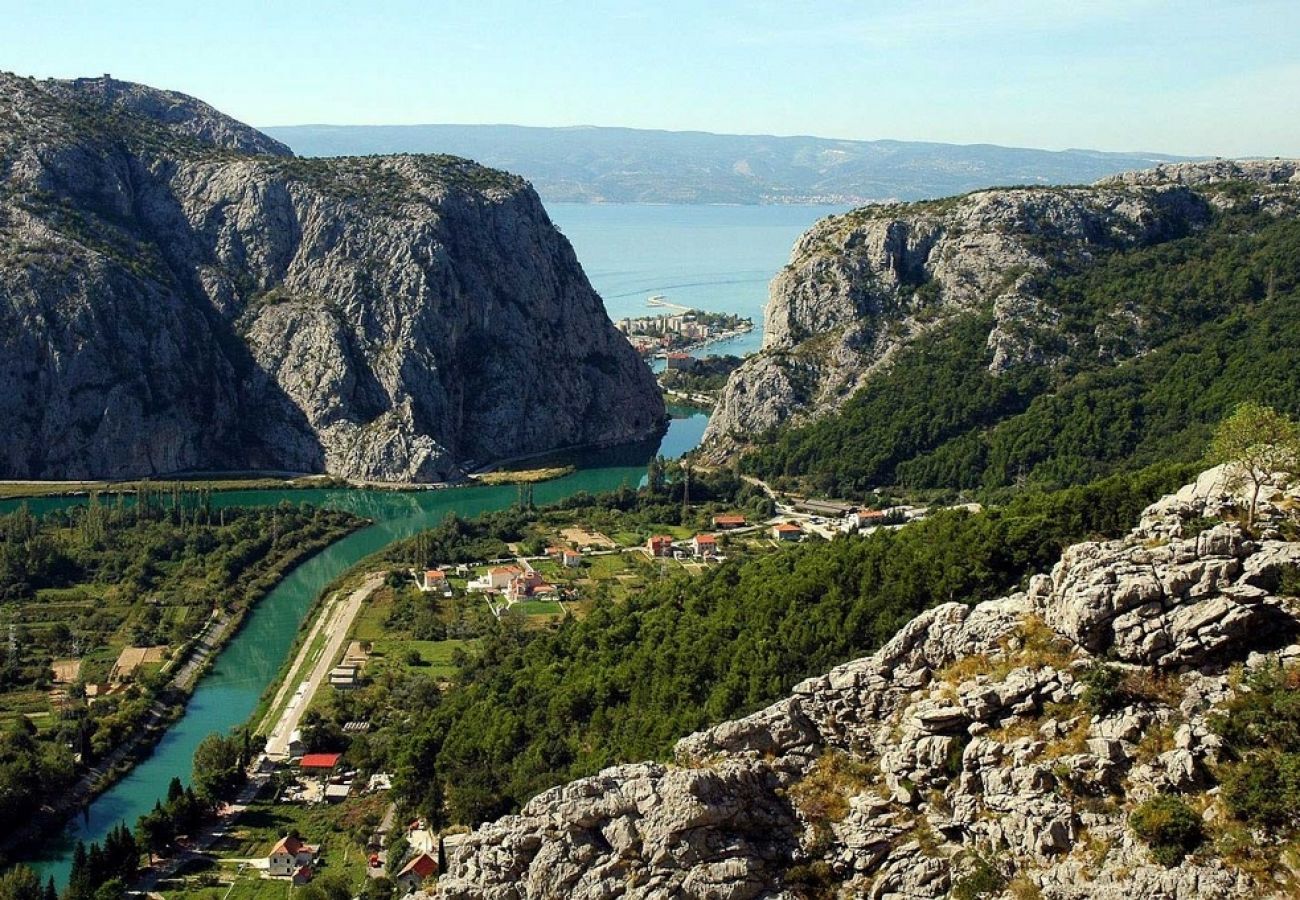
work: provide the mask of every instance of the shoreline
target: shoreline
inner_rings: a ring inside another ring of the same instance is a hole
[[[172,657],[173,674],[166,686],[156,693],[143,721],[137,725],[128,739],[97,764],[79,776],[54,805],[41,807],[21,831],[15,832],[0,843],[0,856],[7,859],[25,850],[39,850],[69,825],[74,817],[152,756],[168,729],[183,717],[191,697],[216,658],[242,629],[253,609],[295,570],[345,538],[374,523],[362,519],[352,528],[330,540],[306,545],[279,570],[274,581],[257,599],[247,606],[210,616],[203,629],[183,645],[184,653]]]

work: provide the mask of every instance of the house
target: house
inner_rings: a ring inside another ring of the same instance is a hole
[[[470,582],[467,587],[468,591],[495,592],[504,591],[509,587],[511,580],[517,576],[524,574],[524,570],[519,565],[505,565],[495,567],[481,577]]]
[[[300,757],[303,755],[304,745],[301,728],[295,729],[291,732],[287,746],[287,753],[290,758]]]
[[[713,516],[712,522],[715,529],[722,530],[726,530],[743,527],[747,524],[744,515],[732,514]]]
[[[863,508],[849,513],[844,519],[844,530],[849,531],[875,527],[885,524],[888,520],[888,514],[878,510]]]
[[[507,597],[512,603],[529,597],[547,595],[555,593],[555,587],[546,582],[539,573],[531,569],[512,578],[506,590]]]
[[[420,589],[424,592],[436,593],[446,597],[452,596],[452,589],[445,572],[435,569],[429,569],[424,572],[423,578],[420,583]]]
[[[547,549],[546,555],[552,560],[567,568],[578,568],[581,564],[582,558],[580,553],[565,547],[552,547]]]
[[[438,862],[428,853],[420,853],[407,863],[396,876],[394,880],[397,888],[398,896],[413,893],[421,887],[425,880],[438,873]]]
[[[708,534],[697,534],[692,540],[692,545],[693,555],[697,558],[706,558],[716,556],[718,547],[715,536]]]
[[[329,784],[325,786],[324,795],[324,799],[328,802],[333,803],[345,801],[350,794],[352,785],[350,781],[340,784]]]
[[[651,537],[647,542],[646,548],[650,556],[655,557],[667,557],[671,555],[672,551],[673,537],[665,535],[657,535]]]
[[[273,876],[280,877],[296,876],[301,868],[311,868],[319,851],[319,846],[305,843],[295,836],[286,836],[275,845],[268,856],[268,873]],[[311,877],[309,872],[306,879]]]
[[[800,526],[792,522],[785,522],[776,524],[772,528],[772,536],[775,541],[797,541],[801,539],[803,535],[803,531]]]
[[[302,770],[318,773],[327,773],[336,767],[341,758],[341,753],[307,753],[301,758],[299,765]]]
[[[696,365],[696,359],[687,353],[677,352],[669,352],[666,358],[666,369],[670,371],[679,371],[688,372],[693,371]]]

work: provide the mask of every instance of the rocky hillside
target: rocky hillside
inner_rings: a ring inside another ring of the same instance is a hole
[[[41,82],[0,74],[0,275],[6,288],[0,310],[0,424],[5,429],[0,478],[119,477],[214,469],[286,470],[390,481],[432,481],[452,476],[469,464],[578,444],[619,442],[648,436],[660,428],[664,408],[651,375],[609,321],[566,240],[554,229],[533,190],[519,178],[450,157],[412,156],[299,160],[282,145],[192,98],[108,79]]]
[[[1172,296],[1149,303],[1147,286],[1128,272],[1129,285],[1110,284],[1090,295],[1069,281],[1141,252],[1237,234],[1244,220],[1259,228],[1278,220],[1295,222],[1300,204],[1300,165],[1294,161],[1220,162],[1171,165],[1111,178],[1090,187],[994,189],[938,201],[868,207],[821,221],[797,242],[789,265],[774,279],[766,312],[764,349],[732,375],[705,437],[715,457],[726,456],[773,428],[811,422],[840,410],[854,395],[928,336],[937,341],[959,322],[976,323],[962,339],[979,341],[980,367],[1005,385],[1031,368],[1051,374],[1030,390],[1020,391],[993,417],[1023,410],[1027,394],[1061,386],[1058,379],[1136,359],[1225,311],[1199,309]],[[991,420],[958,424],[988,426]]]
[[[1300,495],[1272,488],[1250,535],[1235,520],[1243,500],[1226,490],[1220,469],[1147,508],[1138,527],[1122,540],[1078,544],[1022,592],[976,606],[947,602],[917,617],[877,653],[801,683],[790,697],[754,715],[690,736],[677,745],[675,763],[626,765],[541,793],[518,814],[481,826],[454,853],[432,896],[441,898],[658,897],[758,898],[845,897],[1183,898],[1294,897],[1292,784],[1266,767],[1300,752],[1292,692],[1300,674],[1299,530],[1293,510]],[[1271,795],[1273,811],[1260,807],[1257,798]]]

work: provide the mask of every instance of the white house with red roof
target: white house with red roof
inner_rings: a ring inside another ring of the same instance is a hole
[[[718,545],[716,537],[711,534],[696,534],[692,540],[692,550],[695,558],[709,558],[717,555],[718,549]]]
[[[466,589],[472,592],[500,592],[508,589],[512,580],[516,577],[524,574],[524,569],[514,564],[494,567],[480,577],[469,582]]]
[[[800,526],[792,522],[784,522],[776,524],[772,528],[772,536],[774,540],[781,541],[799,541],[803,536],[803,531]]]
[[[307,879],[310,880],[310,870],[319,852],[319,846],[308,844],[294,836],[285,836],[274,847],[268,856],[268,874],[277,877],[287,877],[296,876],[303,867],[308,869]]]
[[[452,596],[452,588],[445,572],[437,569],[428,569],[424,573],[419,585],[422,591],[448,596]]]

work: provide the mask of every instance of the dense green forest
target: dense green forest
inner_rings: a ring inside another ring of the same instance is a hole
[[[1055,367],[1017,367],[997,375],[988,372],[990,314],[971,314],[930,334],[847,402],[841,411],[818,422],[769,435],[742,459],[745,470],[781,484],[806,486],[825,494],[851,496],[882,485],[916,489],[993,489],[1025,483],[1051,488],[1081,483],[1162,460],[1193,462],[1200,454],[1215,424],[1239,402],[1252,398],[1294,415],[1300,408],[1300,222],[1244,212],[1224,214],[1207,231],[1149,248],[1109,256],[1091,267],[1039,286],[1039,293],[1062,317],[1046,347],[1061,359]],[[1116,340],[1150,347],[1116,365],[1105,361]],[[1107,339],[1105,335],[1124,321],[1143,323],[1136,331]]]
[[[168,688],[169,675],[155,663],[114,679],[109,674],[122,647],[166,646],[165,655],[177,659],[216,609],[238,614],[267,592],[291,567],[362,523],[347,513],[290,505],[253,509],[212,509],[207,493],[141,491],[128,503],[124,497],[106,505],[93,496],[90,503],[36,517],[25,506],[0,518],[0,617],[8,639],[0,643],[0,837],[25,824],[26,817],[73,782],[85,766],[97,762],[137,732],[158,699],[171,704],[183,699]],[[77,672],[56,685],[53,664],[60,658]]]
[[[1027,493],[1004,508],[979,514],[947,511],[910,526],[728,563],[699,577],[667,579],[623,603],[600,605],[587,616],[541,632],[527,632],[505,622],[484,637],[480,652],[466,661],[458,687],[402,726],[403,737],[391,751],[402,798],[437,821],[475,822],[508,812],[545,787],[594,771],[615,761],[665,756],[677,739],[705,725],[755,709],[784,695],[797,680],[878,647],[919,611],[944,601],[978,602],[998,595],[1052,562],[1067,543],[1095,534],[1126,531],[1146,504],[1188,477],[1191,467],[1165,466],[1054,493]]]

